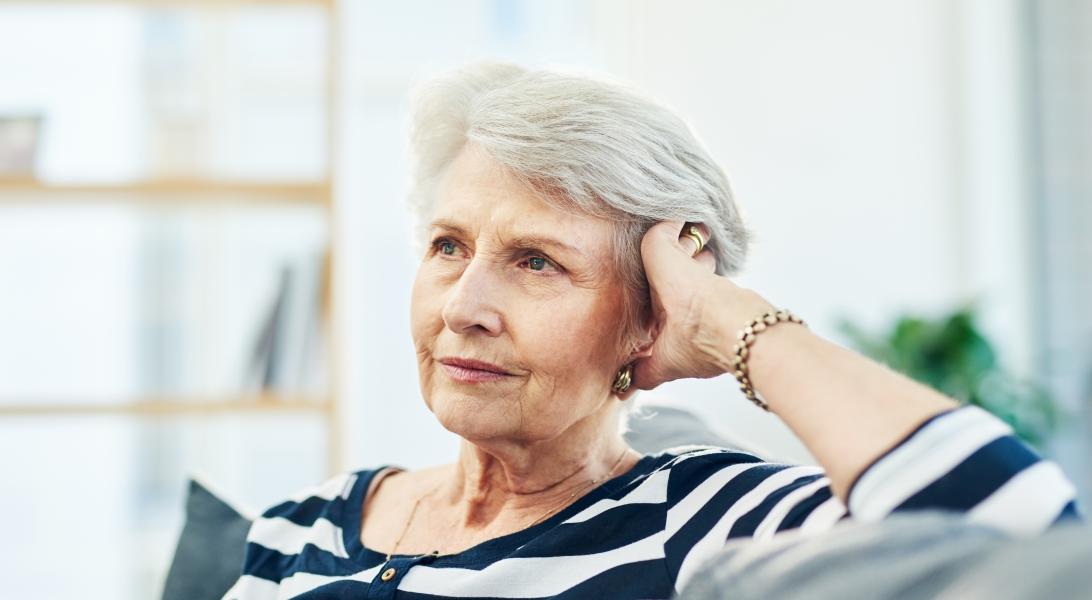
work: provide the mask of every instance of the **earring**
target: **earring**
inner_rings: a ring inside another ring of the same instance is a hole
[[[627,391],[631,385],[632,381],[632,365],[627,364],[619,370],[612,385],[612,390],[618,393],[623,393]]]

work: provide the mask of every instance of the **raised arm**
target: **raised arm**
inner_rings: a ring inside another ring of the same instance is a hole
[[[1039,458],[1010,435],[1005,425],[981,411],[935,417],[958,406],[950,398],[819,336],[800,324],[785,322],[768,328],[756,337],[748,360],[751,383],[773,412],[790,427],[815,456],[831,481],[831,490],[853,510],[859,505],[866,516],[882,516],[909,500],[919,508],[955,508],[968,497],[988,495]],[[643,240],[642,251],[654,305],[653,344],[635,366],[635,386],[647,390],[667,381],[685,377],[712,377],[728,372],[737,333],[748,321],[775,308],[760,295],[713,273],[712,255],[706,250],[693,259],[694,241],[680,237],[682,222],[663,222],[652,228]],[[1050,497],[1043,510],[1059,512],[1072,496],[1072,488],[1059,472],[1040,493]],[[992,473],[993,480],[961,476],[940,480],[971,458],[975,474]],[[936,449],[947,449],[949,455],[938,455]],[[933,420],[932,426],[923,431],[923,425]]]
[[[752,384],[769,405],[770,409],[796,433],[825,469],[835,494],[845,500],[850,486],[867,467],[931,417],[956,407],[956,403],[939,393],[862,356],[816,335],[808,328],[792,323],[783,323],[761,332],[752,347],[749,367]],[[732,330],[732,325],[724,323],[725,331]]]

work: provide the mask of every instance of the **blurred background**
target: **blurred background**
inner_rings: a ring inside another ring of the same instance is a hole
[[[1068,470],[1086,504],[1092,497],[1092,447],[1087,417],[1092,385],[1092,2],[1077,0],[921,0],[729,1],[545,0],[15,1],[0,1],[0,456],[0,572],[8,598],[156,598],[181,526],[186,477],[194,473],[252,512],[337,471],[391,464],[414,468],[451,459],[458,441],[436,424],[420,400],[408,326],[408,298],[416,262],[405,209],[407,96],[414,84],[473,60],[493,59],[586,72],[633,83],[683,115],[727,172],[757,240],[740,282],[798,313],[817,331],[999,415]],[[778,458],[810,460],[786,428],[744,401],[730,378],[672,383],[644,396],[642,401],[687,406],[721,430]]]

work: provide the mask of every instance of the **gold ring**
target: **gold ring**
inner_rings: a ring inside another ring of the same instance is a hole
[[[694,225],[689,225],[682,235],[691,239],[696,243],[697,247],[691,256],[695,257],[704,249],[706,242],[698,227]]]

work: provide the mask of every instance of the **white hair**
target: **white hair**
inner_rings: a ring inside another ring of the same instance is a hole
[[[616,83],[544,70],[528,70],[510,64],[480,63],[423,84],[417,91],[414,104],[411,146],[415,170],[409,199],[418,221],[419,242],[432,211],[436,185],[447,168],[467,143],[474,143],[515,176],[541,192],[543,200],[580,213],[609,219],[617,223],[614,246],[618,271],[628,289],[627,331],[647,308],[648,292],[640,255],[640,243],[645,232],[658,221],[675,220],[703,223],[712,232],[707,246],[715,256],[718,274],[733,274],[743,265],[749,238],[725,175],[680,117],[634,91]]]

